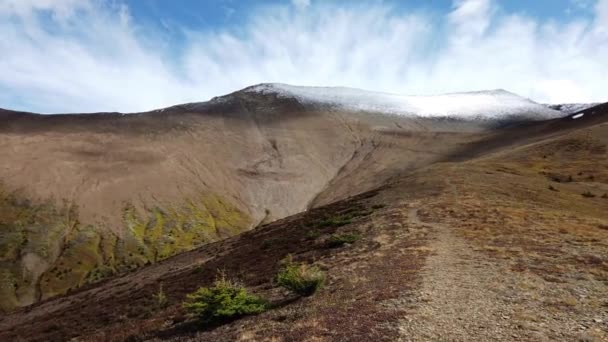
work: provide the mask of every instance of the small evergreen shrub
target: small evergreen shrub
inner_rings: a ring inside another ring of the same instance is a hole
[[[248,315],[258,314],[266,311],[269,305],[267,301],[257,296],[249,294],[244,287],[226,278],[223,272],[216,280],[212,287],[202,287],[193,293],[187,295],[187,300],[183,303],[183,307],[187,310],[190,315],[204,324],[211,324],[224,322]]]
[[[321,232],[315,229],[313,229],[308,231],[307,230],[306,237],[307,239],[312,240],[317,239],[321,234]]]
[[[357,218],[365,216],[371,214],[373,210],[363,210],[360,208],[352,208],[347,211],[331,217],[327,217],[322,220],[318,222],[318,225],[322,227],[338,227],[352,223]]]
[[[329,247],[333,248],[343,246],[341,245],[348,244],[346,243],[351,244],[359,240],[360,239],[360,235],[358,233],[354,232],[353,233],[337,234],[331,235],[327,242]]]
[[[157,309],[161,309],[165,308],[168,304],[168,299],[163,289],[163,283],[159,284],[159,291],[155,294],[153,296]]]
[[[325,279],[325,275],[318,267],[302,263],[295,263],[290,255],[283,263],[283,265],[276,278],[277,284],[301,296],[309,296],[313,294],[323,286]]]
[[[337,227],[345,225],[352,223],[354,218],[352,215],[346,214],[344,215],[340,215],[333,217],[326,218],[319,222],[320,227]]]

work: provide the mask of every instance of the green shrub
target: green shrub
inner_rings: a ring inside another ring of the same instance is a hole
[[[248,315],[258,314],[264,312],[268,307],[268,302],[260,297],[249,294],[244,287],[226,278],[222,273],[216,280],[213,287],[202,287],[193,293],[187,295],[187,300],[183,303],[183,307],[188,311],[191,316],[197,319],[202,323],[207,324],[220,323]]]
[[[290,255],[282,264],[283,265],[276,278],[278,284],[283,287],[301,296],[309,296],[313,294],[323,286],[325,279],[325,275],[318,267],[309,265],[304,263],[295,263]]]
[[[353,222],[353,217],[350,215],[337,215],[339,216],[331,217],[327,218],[320,221],[319,224],[322,227],[337,227],[349,224]]]
[[[307,239],[312,240],[317,239],[321,234],[322,233],[315,229],[307,231],[306,236]]]
[[[155,294],[153,296],[157,309],[161,309],[165,308],[168,304],[168,299],[163,289],[163,283],[159,284],[159,291]]]
[[[327,242],[329,247],[339,247],[345,244],[351,244],[355,242],[360,239],[360,235],[358,233],[354,232],[353,233],[337,234],[331,235]]]
[[[372,213],[372,210],[364,210],[360,208],[351,208],[347,211],[331,217],[327,217],[322,220],[318,222],[318,225],[322,227],[337,227],[349,224],[353,222],[357,218],[361,217],[366,216]]]

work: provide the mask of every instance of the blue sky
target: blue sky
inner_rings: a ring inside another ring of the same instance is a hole
[[[158,23],[162,21],[180,26],[188,27],[192,29],[211,29],[233,25],[237,25],[258,8],[263,6],[284,4],[289,1],[273,0],[242,1],[236,0],[208,0],[204,1],[190,0],[169,1],[161,0],[153,0],[135,1],[131,0],[125,2],[130,7],[132,16],[137,20],[145,20]],[[522,13],[543,18],[552,18],[556,20],[567,20],[573,16],[587,16],[591,15],[589,10],[594,1],[548,0],[537,0],[533,1],[525,0],[504,0],[499,4],[505,11]],[[365,4],[372,7],[379,2],[392,5],[398,11],[406,11],[423,9],[439,13],[445,13],[453,7],[453,1],[447,0],[398,0],[396,1],[358,1],[358,5]],[[342,1],[341,4],[352,4],[357,1]],[[315,6],[315,0],[307,2]],[[318,3],[323,3],[323,0],[317,0]]]
[[[262,0],[258,1],[222,0],[144,0],[132,1],[110,0],[0,0],[0,91],[0,107],[39,112],[143,111],[185,102],[203,101],[260,82],[281,82],[299,85],[346,86],[403,94],[423,94],[503,88],[540,102],[575,102],[606,101],[605,83],[608,74],[608,0],[435,0],[383,1]]]

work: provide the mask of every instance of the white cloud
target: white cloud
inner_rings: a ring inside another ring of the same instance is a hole
[[[161,38],[166,36],[134,20],[126,6],[112,2],[65,0],[0,0],[0,107],[49,112],[114,111],[139,111],[185,102],[200,101],[260,82],[282,82],[303,85],[340,85],[399,93],[420,94],[503,88],[542,102],[606,101],[605,82],[608,77],[608,28],[608,0],[599,0],[593,8],[594,17],[558,23],[506,12],[493,0],[456,0],[453,9],[438,22],[437,17],[423,12],[400,12],[383,3],[344,7],[320,2],[309,5],[305,12],[290,6],[275,6],[254,10],[251,18],[236,31],[188,32],[184,46],[177,47]]]
[[[604,34],[608,34],[608,0],[599,0],[596,4],[595,8],[596,12],[596,25],[598,26],[598,30],[602,32]]]
[[[455,36],[467,38],[479,37],[487,30],[490,24],[491,17],[493,10],[491,0],[460,0],[455,2],[455,5],[453,10],[448,16],[450,22],[458,31]]]

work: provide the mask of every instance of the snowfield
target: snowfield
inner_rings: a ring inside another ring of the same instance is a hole
[[[493,120],[504,119],[515,116],[532,120],[542,120],[563,117],[564,113],[503,90],[496,90],[428,96],[408,96],[339,87],[307,87],[273,83],[271,84],[262,84],[246,88],[244,92],[256,92],[264,94],[272,94],[282,97],[296,98],[300,103],[329,105],[346,110],[369,112],[396,115],[402,115],[424,117],[449,117],[453,118]]]
[[[572,114],[600,104],[601,103],[575,103],[571,104],[559,104],[547,105],[552,109],[558,110],[566,114]]]

